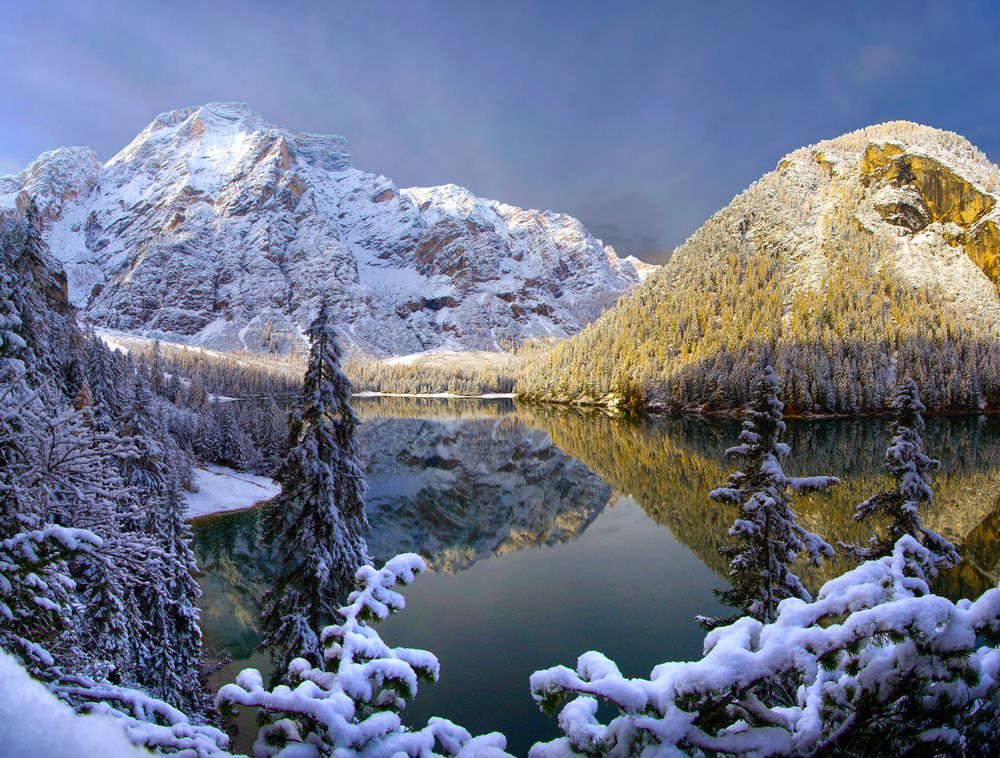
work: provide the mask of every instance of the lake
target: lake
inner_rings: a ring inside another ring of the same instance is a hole
[[[530,697],[527,677],[535,670],[558,664],[573,666],[580,653],[597,648],[613,658],[627,676],[647,676],[656,663],[700,657],[703,635],[693,617],[723,612],[711,590],[723,585],[727,561],[717,553],[736,511],[707,499],[708,490],[723,484],[733,463],[723,455],[739,433],[739,421],[695,417],[635,420],[557,407],[526,407],[509,400],[358,399],[362,459],[368,479],[369,550],[378,564],[401,551],[422,554],[430,570],[406,590],[407,609],[379,627],[389,645],[426,648],[441,661],[441,681],[425,686],[403,716],[408,723],[423,724],[432,715],[445,716],[475,733],[502,730],[513,753],[523,756],[535,741],[557,736],[554,718],[542,715]],[[1000,581],[1000,418],[967,416],[929,419],[925,447],[943,462],[934,479],[936,500],[925,522],[960,546],[963,563],[939,581],[938,592],[953,598],[977,595]],[[204,638],[208,649],[228,650],[234,659],[214,679],[225,683],[248,664],[268,671],[268,656],[257,651],[260,598],[277,571],[273,557],[256,543],[258,513],[249,511],[200,520],[195,526],[194,548],[199,561]],[[787,472],[794,475],[833,474],[844,480],[840,487],[794,500],[799,522],[833,543],[865,540],[867,533],[852,521],[853,507],[889,482],[880,468],[891,425],[884,419],[789,421]],[[811,590],[853,564],[839,552],[833,563],[817,570],[803,565],[798,571]],[[248,749],[253,721],[247,714],[238,747]]]

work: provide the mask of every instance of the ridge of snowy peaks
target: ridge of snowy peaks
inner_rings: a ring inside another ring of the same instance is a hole
[[[620,258],[569,215],[532,211],[477,197],[457,186],[400,189],[385,177],[352,168],[347,142],[341,137],[291,132],[270,124],[241,104],[223,102],[161,114],[104,166],[88,148],[67,148],[45,153],[17,176],[0,178],[0,202],[8,206],[21,191],[36,198],[45,240],[66,268],[71,298],[97,325],[213,347],[282,352],[297,347],[323,293],[329,294],[340,329],[357,350],[377,355],[413,353],[431,349],[495,349],[511,339],[575,334],[645,276],[640,262]]]

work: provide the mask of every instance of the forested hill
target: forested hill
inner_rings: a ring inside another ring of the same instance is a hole
[[[893,122],[857,131],[792,153],[699,229],[664,266],[581,334],[528,361],[517,384],[520,396],[528,399],[623,404],[677,410],[720,410],[743,407],[754,367],[766,361],[775,365],[789,413],[885,411],[895,376],[909,373],[919,382],[924,402],[934,410],[973,410],[1000,405],[1000,350],[996,341],[1000,317],[1000,232],[1000,172],[982,153],[958,135],[906,122]]]

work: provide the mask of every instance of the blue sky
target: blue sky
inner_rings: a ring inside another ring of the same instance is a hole
[[[714,212],[794,148],[886,119],[910,119],[962,133],[997,162],[1000,152],[1000,3],[711,2],[394,2],[229,2],[133,2],[0,0],[0,173],[17,171],[46,148],[88,144],[107,160],[159,112],[219,100],[243,100],[269,120],[292,129],[343,134],[350,142],[356,167],[389,175],[401,186],[453,183],[516,205],[569,212],[621,251],[655,260],[681,242]]]

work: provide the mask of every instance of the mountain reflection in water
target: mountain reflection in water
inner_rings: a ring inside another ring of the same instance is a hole
[[[524,407],[509,401],[458,401],[375,398],[358,401],[361,449],[368,482],[369,548],[378,563],[404,550],[422,554],[432,572],[406,590],[407,609],[381,626],[389,643],[428,648],[442,659],[442,681],[424,688],[405,715],[414,724],[440,714],[476,732],[499,729],[508,735],[512,752],[523,755],[533,741],[554,736],[553,720],[540,714],[528,694],[528,676],[535,669],[560,663],[571,665],[579,654],[596,647],[617,660],[627,675],[646,675],[658,661],[699,656],[702,637],[693,615],[720,611],[710,589],[723,583],[727,563],[718,553],[735,514],[731,507],[711,502],[706,493],[724,482],[731,465],[723,453],[739,432],[737,420],[695,418],[632,420],[556,407]],[[976,595],[1000,581],[1000,466],[996,462],[1000,420],[992,417],[955,417],[927,420],[927,450],[943,462],[933,481],[936,497],[926,523],[959,545],[964,563],[940,580],[936,590],[953,598]],[[267,666],[267,657],[257,653],[259,600],[273,579],[277,561],[257,544],[257,513],[241,512],[197,522],[194,546],[201,570],[203,628],[207,647],[230,650],[234,660],[217,678],[228,682],[244,665]],[[882,419],[789,421],[787,472],[792,475],[833,474],[843,479],[840,487],[794,500],[800,523],[832,542],[865,540],[868,532],[853,522],[854,506],[889,482],[881,468],[891,422]],[[852,564],[840,555],[819,570],[803,565],[797,569],[811,590]]]

